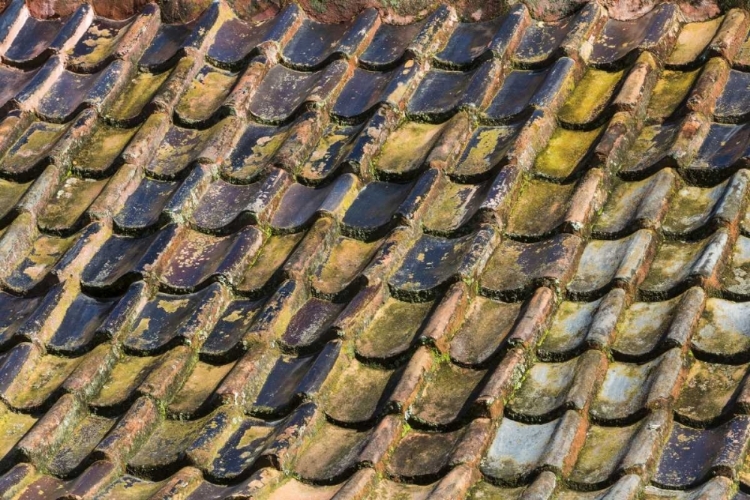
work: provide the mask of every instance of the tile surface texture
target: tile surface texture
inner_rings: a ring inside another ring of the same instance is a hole
[[[22,1],[11,0],[0,14],[0,498],[621,499],[750,499],[750,87],[750,12],[735,8],[698,22],[677,5],[662,3],[629,20],[593,1],[558,19],[542,19],[521,3],[482,21],[462,18],[452,6],[436,7],[408,24],[395,24],[372,8],[339,24],[322,22],[293,5],[265,18],[249,20],[222,0],[208,4],[193,20],[170,24],[164,7],[147,3],[135,15],[106,17],[87,3],[46,19]]]

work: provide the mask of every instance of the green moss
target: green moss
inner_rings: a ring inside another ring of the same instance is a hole
[[[566,179],[575,171],[601,132],[601,128],[588,131],[582,131],[568,130],[558,126],[553,134],[547,146],[537,157],[534,169],[540,175],[554,179]]]
[[[159,74],[154,74],[147,72],[139,72],[133,79],[128,87],[120,93],[117,99],[112,105],[108,111],[108,115],[119,120],[127,120],[139,115],[144,106],[148,103],[157,91],[169,76],[170,72],[167,71]]]
[[[406,173],[420,166],[428,154],[443,129],[443,124],[438,125],[426,123],[406,122],[390,135],[383,148],[377,162],[378,169],[387,173],[396,174]]]
[[[693,85],[698,75],[700,70],[688,71],[672,71],[666,70],[661,75],[652,93],[647,112],[647,116],[652,118],[667,117],[671,116],[686,97],[690,89]]]
[[[578,84],[570,97],[561,110],[559,116],[562,121],[572,124],[582,125],[593,121],[604,108],[612,97],[617,86],[623,76],[624,70],[611,72],[590,68]]]

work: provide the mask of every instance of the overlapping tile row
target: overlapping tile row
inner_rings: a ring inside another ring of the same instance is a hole
[[[42,21],[29,17],[22,2],[11,2],[2,16],[2,97],[0,318],[1,491],[7,496],[246,498],[475,497],[648,498],[682,494],[715,499],[750,490],[745,461],[748,427],[746,285],[747,181],[744,160],[748,14],[738,9],[707,23],[684,24],[676,7],[664,4],[636,21],[613,21],[594,3],[558,23],[536,22],[521,5],[497,19],[479,23],[459,22],[450,8],[439,8],[420,23],[393,27],[367,11],[347,25],[320,25],[292,7],[259,26],[245,23],[218,1],[193,25],[163,25],[153,4],[128,22],[97,18],[86,5],[67,19]]]

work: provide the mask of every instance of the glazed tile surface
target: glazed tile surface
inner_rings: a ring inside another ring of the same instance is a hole
[[[750,129],[749,12],[737,8],[702,22],[690,22],[676,5],[662,3],[636,19],[617,18],[593,1],[557,21],[538,20],[521,4],[482,22],[459,18],[453,7],[441,6],[409,24],[394,24],[371,9],[342,24],[323,24],[294,5],[270,17],[247,22],[223,1],[215,1],[192,23],[165,23],[158,5],[150,3],[128,20],[100,17],[86,3],[67,15],[38,20],[23,1],[12,0],[1,14],[0,65],[0,496],[4,498],[299,498],[522,499],[750,498],[750,219],[748,166]]]

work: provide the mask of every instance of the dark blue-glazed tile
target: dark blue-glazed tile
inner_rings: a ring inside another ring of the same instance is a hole
[[[612,19],[608,20],[594,44],[590,59],[593,64],[600,65],[614,64],[621,61],[627,56],[640,48],[653,48],[659,44],[662,39],[676,33],[670,29],[675,17],[675,10],[669,4],[655,8],[648,13],[636,19],[623,21]]]
[[[30,317],[42,301],[42,297],[35,297],[31,298],[23,297],[17,297],[0,291],[0,349],[5,350],[5,347],[13,342],[13,337]]]
[[[36,239],[28,252],[24,257],[15,267],[14,271],[4,279],[5,285],[16,291],[28,292],[39,286],[51,285],[58,280],[52,274],[53,270],[63,257],[73,246],[77,239],[77,235],[64,238],[53,236],[42,235]]]
[[[68,65],[78,69],[88,71],[100,67],[111,59],[121,38],[128,30],[132,20],[113,20],[105,18],[95,18],[89,27],[73,48],[68,51]]]
[[[65,22],[63,19],[59,19],[42,20],[29,16],[2,58],[12,64],[19,65],[32,65],[41,63],[51,53],[47,50],[55,38],[62,28]]]
[[[462,67],[470,65],[479,57],[486,52],[495,35],[503,24],[504,18],[499,17],[488,21],[472,23],[462,23],[458,24],[442,50],[435,55],[435,59],[446,65]]]
[[[5,65],[0,65],[0,110],[13,98],[19,93],[32,78],[36,74],[36,70],[25,71],[20,69],[16,69]]]
[[[664,166],[668,166],[674,163],[672,156],[672,148],[680,128],[674,123],[663,123],[665,124],[644,127],[639,136],[629,151],[627,159],[622,169],[622,173],[630,176],[641,177]]]
[[[79,293],[67,307],[64,317],[51,338],[47,343],[47,347],[52,351],[68,354],[90,349],[97,330],[102,323],[112,310],[117,301],[110,299],[98,299]]]
[[[222,237],[207,235],[196,231],[188,230],[183,233],[176,245],[171,248],[169,261],[165,264],[161,277],[161,281],[174,288],[185,290],[193,289],[211,278],[220,276],[231,282],[244,268],[248,261],[254,256],[261,244],[261,234],[259,230],[253,227],[249,227],[228,236]]]
[[[436,237],[425,235],[416,242],[391,280],[391,285],[397,289],[413,293],[429,293],[438,288],[448,285],[451,281],[458,279],[474,241],[474,234],[454,239]]]
[[[239,346],[242,339],[252,324],[255,317],[260,310],[264,302],[263,300],[236,299],[229,305],[208,335],[201,349],[201,355],[211,359],[219,359],[227,357]]]
[[[746,125],[729,125],[713,123],[710,127],[709,131],[694,160],[689,166],[690,170],[702,177],[720,179],[730,173],[737,167],[744,163],[744,159],[748,156],[748,141],[750,141],[750,127]]]
[[[321,65],[328,57],[332,55],[344,35],[349,28],[349,24],[344,23],[338,24],[321,23],[311,20],[304,20],[292,39],[287,43],[282,53],[284,58],[293,65],[309,69]]]
[[[549,22],[532,22],[525,30],[514,55],[514,59],[520,62],[533,65],[538,64],[542,64],[554,57],[555,53],[560,50],[560,45],[575,23],[575,16],[570,16],[559,21]]]
[[[337,210],[340,201],[355,188],[357,181],[353,175],[342,175],[329,185],[321,187],[309,187],[296,183],[287,188],[270,222],[273,227],[285,232],[295,232],[311,223],[316,213],[331,213]]]
[[[224,175],[244,184],[254,179],[265,170],[276,152],[286,139],[289,133],[289,127],[280,127],[269,125],[264,125],[251,122],[243,132],[223,168]]]
[[[241,220],[248,207],[257,197],[261,191],[262,183],[258,182],[251,184],[241,185],[228,183],[222,180],[216,180],[202,197],[193,214],[193,220],[198,227],[214,231],[222,229],[235,224],[241,224],[250,220]]]
[[[522,113],[526,108],[534,95],[544,82],[548,74],[548,70],[513,70],[506,78],[501,88],[495,96],[486,111],[487,115],[494,120],[505,120]]]
[[[256,394],[246,408],[250,413],[260,415],[279,415],[289,412],[293,407],[300,403],[305,396],[309,396],[317,392],[333,367],[339,352],[339,343],[329,343],[323,350],[316,354],[307,356],[290,356],[284,355],[276,357],[263,371],[254,382],[252,393]]]
[[[423,115],[445,116],[457,110],[464,97],[474,74],[473,72],[449,71],[433,69],[427,72],[409,102],[407,108],[409,113],[416,116]]]
[[[175,295],[163,293],[158,293],[146,303],[123,336],[123,346],[130,351],[139,354],[156,354],[162,352],[179,343],[193,341],[206,320],[206,316],[221,294],[221,285],[217,284],[212,285],[198,292],[185,295]]]
[[[148,228],[160,222],[162,211],[175,191],[180,186],[179,182],[153,180],[145,177],[134,192],[129,196],[122,209],[115,215],[114,220],[118,227],[129,230],[136,230]]]
[[[740,465],[748,442],[750,421],[745,415],[734,418],[722,426],[711,429],[694,429],[676,422],[672,424],[672,431],[662,453],[653,481],[660,486],[681,489],[694,486],[706,480],[712,473],[720,470],[735,472]]]
[[[308,159],[299,169],[298,174],[311,181],[320,181],[327,178],[334,173],[353,148],[354,143],[362,129],[362,125],[349,126],[331,125],[326,130]]]
[[[68,128],[64,125],[51,124],[39,121],[33,121],[21,135],[16,142],[12,144],[0,161],[0,169],[6,174],[14,177],[23,178],[33,174],[40,166],[44,165],[48,158],[48,154],[55,144],[63,135]]]
[[[311,298],[297,311],[290,321],[285,333],[280,337],[280,342],[287,347],[299,351],[305,351],[327,340],[330,326],[343,309],[345,304],[339,304],[315,298]]]
[[[485,267],[481,283],[482,289],[489,295],[496,293],[510,298],[531,288],[546,283],[556,285],[565,283],[575,270],[573,265],[582,245],[579,237],[563,234],[541,242],[531,243],[524,243],[508,240],[501,243],[497,248]]]
[[[335,61],[318,71],[312,72],[302,72],[289,69],[282,65],[276,65],[270,69],[256,91],[249,108],[251,113],[262,120],[273,122],[282,122],[290,118],[300,107],[304,102],[318,102],[327,100],[334,89],[340,82],[348,67],[344,61]]]
[[[168,64],[178,53],[190,35],[195,23],[189,23],[187,24],[162,24],[159,28],[158,32],[141,58],[139,62],[141,66],[148,68],[157,68]]]
[[[343,219],[344,226],[351,229],[351,232],[374,232],[388,225],[394,218],[399,208],[406,199],[414,186],[414,182],[401,184],[392,182],[381,182],[376,181],[368,183],[360,192],[357,197],[347,211]]]
[[[396,25],[383,22],[379,27],[367,48],[360,57],[360,62],[369,67],[376,68],[380,68],[387,67],[397,62],[403,57],[404,53],[409,45],[425,25],[425,21],[420,21],[405,25]]]
[[[184,170],[199,158],[204,148],[214,136],[219,134],[225,123],[226,119],[207,129],[203,130],[182,127],[174,125],[170,127],[158,147],[152,161],[148,163],[147,168],[154,176],[162,178],[171,178],[184,174]]]
[[[725,86],[716,103],[715,116],[719,121],[732,122],[744,121],[750,113],[750,105],[747,101],[747,93],[750,86],[750,73],[734,70],[730,70],[729,77]]]
[[[87,97],[89,92],[97,81],[99,74],[80,74],[67,71],[63,71],[61,75],[58,77],[39,102],[37,109],[41,115],[57,121],[66,121],[80,109]]]
[[[404,65],[389,72],[370,71],[362,69],[356,69],[339,96],[337,101],[333,108],[333,113],[345,118],[352,119],[364,114],[380,103],[387,103],[397,108],[399,107],[410,88],[409,84],[418,70],[418,66],[411,61],[407,61]]]
[[[266,35],[274,24],[273,20],[254,25],[237,18],[232,18],[223,22],[217,31],[214,39],[207,52],[207,58],[219,66],[234,67],[253,52],[257,45],[264,41]]]
[[[132,237],[113,235],[102,245],[83,270],[81,280],[83,285],[94,288],[108,288],[126,285],[138,278],[144,273],[149,266],[154,264],[156,260],[174,234],[174,228],[173,227],[142,237]]]
[[[469,181],[477,177],[481,177],[488,173],[498,166],[502,166],[507,161],[507,155],[513,145],[520,126],[516,124],[504,126],[480,126],[473,132],[456,165],[450,173],[457,178]]]
[[[209,468],[209,473],[211,477],[217,478],[225,481],[234,479],[242,475],[261,457],[263,452],[273,441],[278,427],[282,426],[283,422],[266,422],[262,420],[251,418],[245,418],[234,432],[216,454]],[[226,493],[222,491],[216,498],[223,498]],[[195,498],[205,498],[199,496]]]

